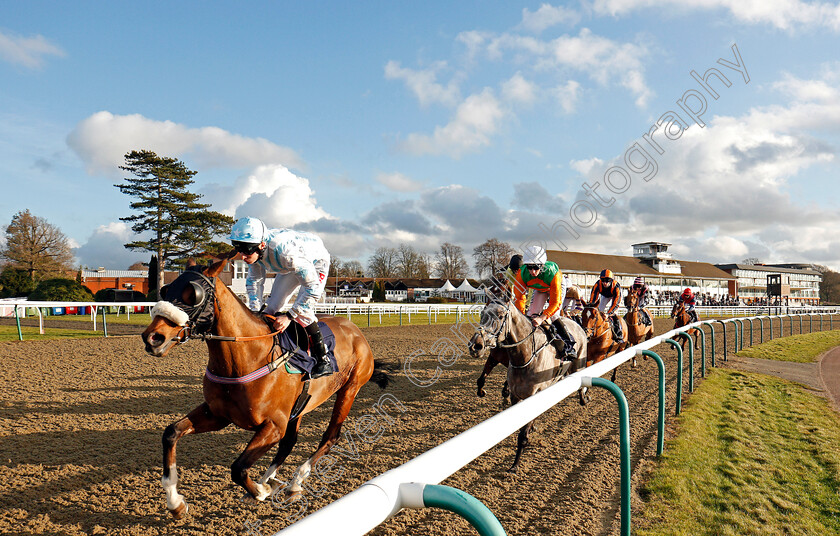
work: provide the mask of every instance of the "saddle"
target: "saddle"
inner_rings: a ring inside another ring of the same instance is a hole
[[[279,351],[288,355],[287,366],[287,373],[304,373],[309,377],[317,361],[309,354],[310,340],[303,326],[294,321],[289,324],[288,329],[274,336],[274,346],[273,355]],[[318,322],[327,350],[327,356],[335,372],[339,371],[334,352],[336,342],[334,333],[324,322]],[[260,315],[264,322],[274,331],[273,324],[274,317],[267,315]],[[291,365],[295,370],[289,370],[289,365]]]

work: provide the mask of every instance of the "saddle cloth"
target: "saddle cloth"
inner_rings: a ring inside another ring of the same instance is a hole
[[[308,351],[309,345],[309,337],[301,326],[293,321],[286,330],[275,337],[278,345],[285,351],[289,353],[288,363],[302,371],[310,375],[317,361],[312,357]],[[333,368],[334,373],[339,371],[337,361],[334,354],[335,342],[335,336],[331,329],[323,322],[319,322],[319,326],[327,349],[327,356]]]

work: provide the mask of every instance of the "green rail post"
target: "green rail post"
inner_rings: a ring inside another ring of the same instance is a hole
[[[764,318],[762,317],[758,317],[758,319],[760,323],[761,328],[760,337],[760,342],[763,343],[764,341],[763,333],[764,329],[764,325],[763,322]]]
[[[820,331],[823,331],[823,318],[824,314],[820,313],[819,315],[820,319]]]
[[[659,385],[658,394],[659,398],[658,413],[657,456],[661,456],[664,446],[665,403],[665,371],[664,362],[658,354],[650,350],[637,351],[637,355],[649,356],[654,359],[657,364],[659,372]]]
[[[769,330],[770,334],[770,339],[768,340],[773,340],[773,318],[772,316],[768,316],[770,326]]]
[[[694,386],[694,361],[693,350],[694,342],[689,334],[685,331],[681,331],[677,333],[685,336],[688,342],[689,346],[689,392],[693,394]]]
[[[102,315],[103,325],[104,337],[108,337],[107,327],[106,314],[106,307],[102,307]]]
[[[468,521],[478,532],[480,536],[505,536],[506,532],[499,521],[486,505],[471,495],[461,490],[443,485],[426,485],[423,489],[423,500],[426,507],[439,508],[455,513]]]
[[[367,327],[370,327],[370,307],[368,304],[367,311]]]
[[[681,410],[682,383],[683,373],[683,358],[682,349],[678,342],[669,338],[662,341],[673,345],[677,352],[678,364],[677,383],[676,406],[676,415],[679,415]]]
[[[809,318],[809,333],[813,333],[813,313],[810,313],[808,314]]]
[[[732,319],[735,335],[735,353],[737,353],[741,348],[739,336],[739,332],[743,330],[739,329],[742,327],[740,319],[736,318]]]
[[[797,314],[797,315],[799,322],[800,330],[799,334],[801,335],[803,331],[802,315],[801,313]]]
[[[698,330],[700,334],[701,340],[701,377],[705,379],[706,371],[706,350],[705,333],[702,327],[707,324],[705,322],[698,325]]]
[[[754,345],[753,344],[753,319],[754,318],[750,317],[746,319],[749,323],[750,327],[750,346]]]
[[[716,340],[715,342],[716,334],[714,324],[712,321],[705,323],[710,327],[711,343],[711,366],[716,368]]]
[[[724,321],[718,320],[717,322],[721,323],[721,324],[723,328],[723,348],[724,352],[723,353],[724,361],[727,361],[727,340],[726,335],[727,333],[726,328],[726,324]]]
[[[402,326],[402,307],[399,307],[399,325]]]
[[[15,313],[16,323],[19,339],[21,341],[23,340],[21,327],[19,315],[19,310],[18,312],[19,306],[15,304],[14,309]]]
[[[596,386],[605,388],[613,394],[619,406],[620,434],[621,499],[620,509],[621,513],[621,527],[620,532],[621,536],[631,536],[631,520],[630,497],[631,488],[630,455],[629,412],[627,400],[620,388],[610,381],[597,377],[582,377],[581,381],[583,386]]]

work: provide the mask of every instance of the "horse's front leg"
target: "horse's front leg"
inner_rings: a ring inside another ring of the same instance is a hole
[[[203,403],[192,411],[186,416],[167,427],[162,437],[163,455],[163,476],[161,482],[166,494],[167,508],[175,519],[180,519],[188,510],[188,506],[183,497],[177,491],[178,474],[176,464],[176,444],[181,437],[187,434],[196,434],[219,430],[228,425],[230,421],[218,417],[213,414],[207,404]]]
[[[481,374],[477,380],[477,397],[485,397],[487,392],[483,389],[486,382],[486,378],[489,373],[493,370],[498,363],[498,361],[494,359],[492,355],[487,358],[485,363]]]
[[[274,489],[278,483],[285,483],[276,478],[277,471],[291,452],[297,441],[301,422],[299,417],[287,425],[286,431],[279,443],[278,450],[274,458],[258,484],[269,484]]]
[[[265,421],[259,428],[244,450],[231,466],[231,477],[233,481],[241,486],[254,498],[259,501],[265,500],[270,494],[272,490],[271,486],[264,482],[256,483],[249,477],[247,471],[256,462],[281,439],[281,430],[273,421]]]
[[[517,473],[519,466],[522,453],[529,442],[529,434],[534,424],[534,421],[530,421],[520,429],[517,440],[517,448],[514,462],[508,472],[513,473]]]

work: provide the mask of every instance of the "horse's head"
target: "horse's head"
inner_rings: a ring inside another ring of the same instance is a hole
[[[481,310],[479,327],[471,338],[468,344],[469,353],[473,357],[486,357],[487,352],[498,345],[499,339],[505,326],[507,316],[509,311],[507,307],[495,302],[490,302]]]
[[[632,309],[636,305],[637,297],[635,293],[634,292],[630,292],[625,296],[624,300],[624,304],[628,309]]]
[[[194,334],[203,334],[212,329],[216,321],[216,278],[228,259],[224,259],[204,269],[192,265],[170,284],[161,288],[161,294],[164,299],[155,304],[151,311],[152,321],[141,335],[147,353],[157,356],[164,356],[173,345],[185,342]]]
[[[683,302],[678,301],[673,305],[670,317],[673,318],[681,314],[684,310],[684,306]]]
[[[605,320],[605,318],[601,311],[595,307],[589,306],[585,306],[581,315],[581,325],[586,333],[587,337],[591,338]]]

